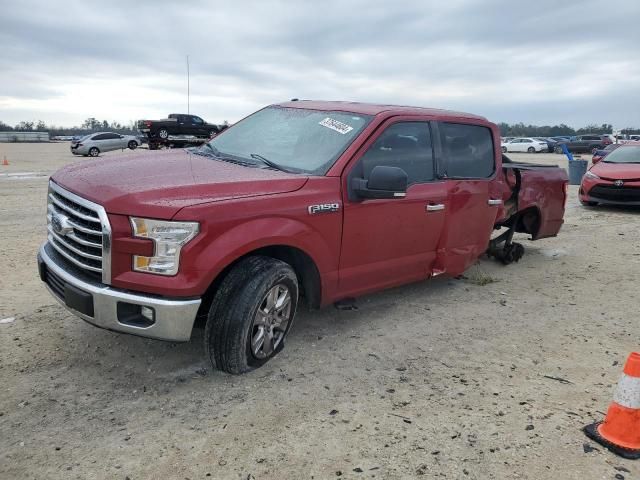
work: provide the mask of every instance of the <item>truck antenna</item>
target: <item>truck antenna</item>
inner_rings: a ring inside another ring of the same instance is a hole
[[[190,113],[190,82],[189,61],[189,55],[186,56],[187,77],[187,111],[189,115]]]

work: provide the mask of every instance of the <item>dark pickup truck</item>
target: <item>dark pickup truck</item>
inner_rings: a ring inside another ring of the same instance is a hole
[[[48,239],[39,252],[39,275],[54,296],[73,313],[97,327],[169,341],[189,341],[194,325],[204,326],[205,349],[214,367],[236,374],[261,366],[283,348],[301,298],[310,307],[320,307],[396,286],[441,275],[459,276],[485,252],[506,264],[519,260],[524,246],[512,241],[514,232],[528,233],[533,241],[557,235],[563,223],[568,177],[562,168],[511,162],[500,150],[499,127],[480,116],[434,109],[339,102],[293,101],[264,108],[227,129],[200,148],[141,153],[102,161],[71,163],[51,176],[48,197]],[[452,306],[450,322],[455,329],[455,310]]]
[[[592,134],[588,135],[582,135],[574,137],[570,140],[558,142],[555,146],[555,153],[563,153],[561,144],[565,144],[570,152],[577,153],[596,153],[594,152],[612,143],[611,138],[607,135],[595,135]]]
[[[139,120],[137,126],[139,131],[146,135],[149,139],[156,138],[166,141],[171,136],[181,136],[210,137],[220,132],[222,128],[217,125],[208,123],[198,116],[186,114],[174,114],[169,115],[167,119],[153,120]]]

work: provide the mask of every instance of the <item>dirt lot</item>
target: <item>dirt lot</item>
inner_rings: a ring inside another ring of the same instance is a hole
[[[640,478],[640,464],[620,459],[587,439],[579,429],[604,415],[627,354],[638,348],[639,214],[634,210],[580,207],[573,187],[561,236],[525,244],[527,253],[519,264],[505,267],[484,258],[460,280],[440,278],[359,299],[357,311],[301,312],[284,351],[263,368],[241,378],[210,371],[203,357],[202,334],[197,332],[189,344],[171,344],[107,332],[83,323],[59,306],[37,279],[35,254],[45,235],[45,203],[47,175],[73,159],[66,144],[0,145],[0,161],[5,154],[12,165],[0,169],[0,318],[15,317],[13,322],[0,325],[0,479],[38,478],[171,479],[451,478],[588,479]],[[513,158],[565,164],[561,156],[513,154]],[[544,376],[566,379],[567,384]]]

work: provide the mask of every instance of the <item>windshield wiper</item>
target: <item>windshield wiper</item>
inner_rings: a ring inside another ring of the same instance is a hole
[[[205,147],[191,149],[190,153],[207,157],[243,166],[249,167],[256,168],[255,163],[245,161],[233,158],[223,155],[218,149],[208,144],[204,144],[210,149],[210,153],[203,148]]]
[[[274,169],[288,173],[293,173],[292,171],[287,169],[276,163],[268,159],[263,156],[256,153],[251,153],[250,156],[253,159],[255,159],[260,161],[266,165]]]
[[[222,157],[222,156],[219,150],[215,147],[209,143],[205,143],[203,147],[208,147],[212,152],[212,153],[218,157]]]

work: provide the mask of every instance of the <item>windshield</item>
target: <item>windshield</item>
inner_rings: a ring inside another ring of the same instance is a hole
[[[290,172],[324,175],[337,159],[371,120],[370,116],[344,112],[322,111],[272,106],[256,112],[211,140],[209,144],[219,157],[231,157],[251,163],[268,163]]]
[[[624,146],[619,148],[608,154],[605,158],[606,163],[640,163],[640,146]]]

